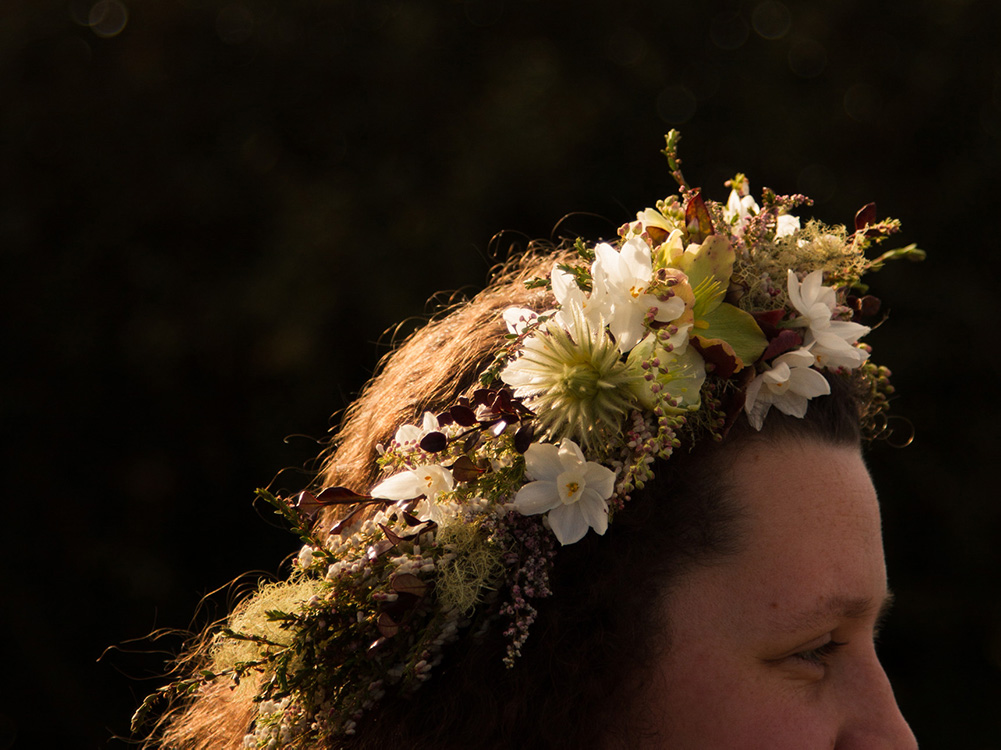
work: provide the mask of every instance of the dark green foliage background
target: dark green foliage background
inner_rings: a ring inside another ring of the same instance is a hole
[[[871,336],[879,361],[897,371],[897,411],[913,421],[918,439],[908,450],[878,449],[870,460],[884,500],[888,557],[898,603],[884,633],[883,658],[923,748],[1001,749],[1001,608],[997,406],[997,234],[1001,122],[1001,14],[994,0],[830,1],[624,2],[201,0],[128,0],[128,23],[115,35],[93,0],[5,0],[0,9],[0,233],[4,353],[0,419],[6,439],[0,747],[103,747],[113,733],[125,733],[131,713],[161,667],[159,656],[114,653],[95,664],[103,648],[163,627],[186,627],[202,594],[251,568],[274,572],[294,544],[250,498],[283,467],[307,467],[318,445],[328,429],[388,348],[390,326],[431,310],[425,300],[437,290],[475,289],[513,243],[560,230],[602,236],[673,188],[659,150],[668,127],[681,127],[688,179],[723,201],[723,180],[741,169],[760,187],[815,195],[814,216],[845,224],[871,199],[930,253],[924,265],[897,264],[873,279],[892,320]],[[275,488],[300,489],[307,473],[283,473]]]

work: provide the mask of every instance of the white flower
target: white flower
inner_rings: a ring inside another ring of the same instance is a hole
[[[298,556],[298,563],[301,568],[306,569],[310,568],[313,564],[314,558],[314,552],[312,546],[306,545],[302,547]]]
[[[550,526],[562,545],[572,544],[582,538],[590,527],[600,535],[604,535],[608,524],[608,500],[614,491],[615,472],[597,463],[586,461],[579,447],[571,440],[564,438],[559,445],[539,442],[531,445],[525,455],[527,476],[532,480],[519,490],[514,501],[516,508],[525,515],[547,513]]]
[[[553,294],[560,306],[553,316],[557,323],[565,329],[570,329],[574,326],[572,309],[578,308],[591,325],[603,327],[604,323],[600,322],[600,314],[597,306],[592,302],[592,298],[584,293],[577,284],[573,275],[554,266],[551,273],[551,281]]]
[[[869,332],[869,328],[858,323],[831,319],[837,305],[835,289],[822,285],[823,271],[819,269],[810,273],[800,282],[794,271],[788,270],[788,294],[793,307],[801,314],[801,318],[793,321],[793,325],[808,326],[805,343],[814,356],[816,367],[834,369],[841,368],[854,369],[866,361],[869,353],[853,345],[863,336]]]
[[[538,319],[538,314],[533,310],[527,308],[513,307],[505,310],[502,315],[509,333],[520,335],[530,325]]]
[[[395,434],[395,441],[404,451],[412,451],[417,449],[421,440],[430,432],[435,432],[440,430],[440,426],[435,415],[430,412],[425,412],[423,416],[421,427],[410,425],[404,425],[399,428]]]
[[[746,221],[752,216],[757,215],[760,209],[750,193],[750,183],[743,175],[739,174],[730,182],[733,186],[726,205],[723,209],[724,218],[734,229],[734,233],[738,236],[742,235]]]
[[[592,267],[594,289],[592,300],[601,316],[605,319],[620,351],[625,354],[646,335],[645,317],[650,308],[656,308],[655,321],[668,322],[680,316],[685,310],[684,302],[676,297],[663,301],[647,291],[653,275],[650,247],[641,239],[633,238],[626,241],[618,252],[608,243],[600,243],[595,249],[596,259]]]
[[[424,496],[414,512],[421,521],[432,521],[441,525],[453,509],[451,504],[441,504],[438,497],[454,489],[454,481],[451,471],[443,466],[432,464],[405,471],[387,478],[372,489],[371,494],[376,498],[401,501],[413,499]]]
[[[791,235],[800,229],[801,226],[799,217],[788,214],[777,215],[776,224],[775,238]]]
[[[761,373],[748,385],[745,398],[745,409],[750,423],[757,431],[762,428],[765,416],[772,405],[784,413],[801,418],[805,415],[809,399],[830,393],[830,385],[821,373],[812,367],[815,358],[808,348],[804,347],[784,354],[774,360],[770,369]]]

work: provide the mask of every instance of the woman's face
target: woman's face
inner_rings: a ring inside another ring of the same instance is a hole
[[[811,441],[784,440],[749,444],[737,451],[733,465],[734,489],[746,512],[743,547],[737,554],[684,575],[667,600],[670,646],[659,655],[640,715],[640,729],[648,747],[675,750],[795,750],[914,749],[917,744],[897,705],[874,648],[874,635],[889,601],[876,493],[858,450]]]

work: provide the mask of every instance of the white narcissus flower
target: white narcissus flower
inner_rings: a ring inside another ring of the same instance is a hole
[[[801,228],[799,217],[789,214],[782,214],[776,217],[776,226],[775,237],[778,238],[785,236],[792,235]]]
[[[818,269],[810,273],[800,282],[794,271],[788,270],[788,292],[791,304],[803,317],[792,321],[792,325],[809,327],[804,342],[814,356],[816,367],[832,369],[842,368],[855,369],[868,359],[868,353],[854,345],[859,339],[870,331],[868,327],[854,322],[831,319],[837,305],[835,289],[822,285],[823,271]]]
[[[564,438],[559,445],[544,443],[532,443],[525,455],[527,476],[533,480],[522,486],[516,495],[514,505],[524,515],[547,513],[550,526],[562,546],[579,541],[591,527],[601,536],[605,533],[608,523],[608,501],[614,490],[615,472],[597,463],[586,461],[579,447],[571,440]]]
[[[594,290],[591,299],[598,312],[606,321],[620,351],[625,353],[642,340],[647,332],[644,322],[647,312],[652,308],[656,308],[655,320],[659,322],[671,322],[684,313],[685,305],[681,299],[674,297],[664,301],[647,291],[653,276],[651,253],[649,246],[641,238],[633,238],[626,241],[618,252],[608,243],[600,243],[595,249],[596,259],[592,267]]]
[[[435,415],[430,412],[425,412],[422,419],[422,425],[419,427],[412,425],[404,425],[399,428],[395,434],[394,438],[396,442],[402,449],[410,451],[416,450],[421,440],[430,432],[435,432],[440,430],[440,426]]]
[[[533,310],[527,308],[517,307],[512,307],[505,310],[502,315],[509,333],[519,335],[523,333],[528,326],[535,322],[538,318],[538,314]]]
[[[454,486],[454,479],[450,470],[439,465],[432,464],[419,467],[396,474],[382,481],[372,489],[371,493],[374,498],[402,501],[414,499],[423,496],[423,500],[418,505],[415,512],[420,521],[429,520],[441,525],[446,519],[448,509],[439,503],[439,496],[452,490]]]
[[[815,357],[808,348],[804,347],[776,357],[770,369],[758,374],[747,387],[745,399],[745,409],[750,423],[757,431],[762,428],[766,414],[773,405],[784,413],[800,418],[805,415],[809,399],[830,393],[830,385],[824,376],[813,367]]]

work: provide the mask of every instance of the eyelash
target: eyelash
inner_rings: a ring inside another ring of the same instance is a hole
[[[802,652],[793,655],[793,658],[818,666],[826,666],[831,658],[839,649],[848,643],[831,640],[817,648]]]

